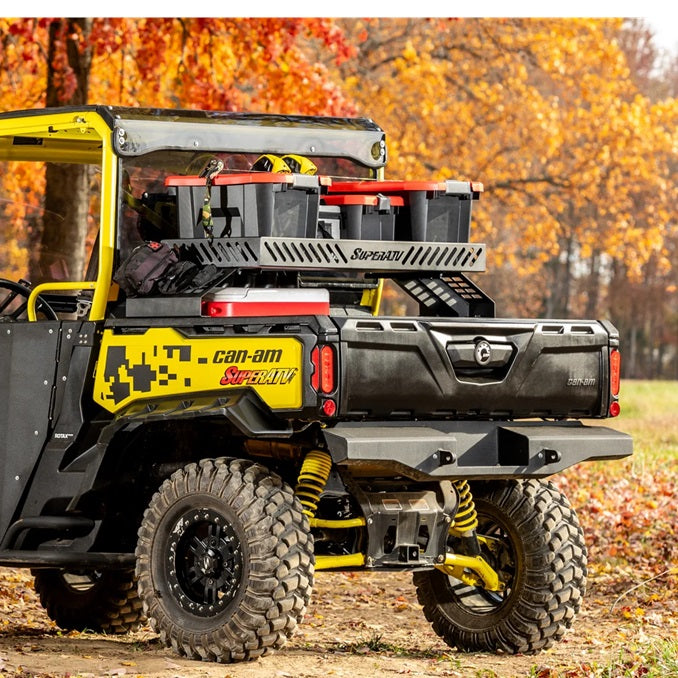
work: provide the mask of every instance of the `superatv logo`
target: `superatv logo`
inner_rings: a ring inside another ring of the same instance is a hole
[[[403,251],[393,251],[365,250],[359,247],[354,250],[350,260],[388,261],[399,261],[402,257],[404,253]]]
[[[221,386],[236,385],[285,385],[290,383],[294,378],[298,372],[298,368],[278,368],[258,370],[242,370],[236,365],[232,365],[225,370],[224,375],[220,381]]]

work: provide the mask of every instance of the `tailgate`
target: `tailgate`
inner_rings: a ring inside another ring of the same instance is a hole
[[[341,384],[340,417],[457,417],[461,418],[602,417],[606,415],[609,397],[609,347],[618,343],[616,331],[610,324],[596,321],[551,321],[484,319],[335,318],[341,337]]]

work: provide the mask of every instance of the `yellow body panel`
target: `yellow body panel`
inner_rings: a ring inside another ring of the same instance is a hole
[[[301,407],[303,390],[302,373],[303,343],[292,337],[208,337],[186,337],[172,328],[152,328],[141,334],[115,334],[110,330],[104,331],[94,385],[94,400],[106,409],[115,413],[134,401],[175,396],[189,396],[193,393],[251,387],[271,409],[293,409]]]

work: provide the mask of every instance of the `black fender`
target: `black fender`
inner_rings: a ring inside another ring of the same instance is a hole
[[[69,509],[75,509],[81,497],[96,485],[102,464],[111,441],[120,432],[133,429],[147,423],[205,418],[224,417],[241,433],[248,438],[284,438],[293,436],[291,422],[278,418],[252,389],[233,389],[226,393],[222,390],[211,392],[203,392],[186,397],[170,397],[162,399],[137,400],[119,412],[111,422],[103,428],[96,443],[71,462],[65,471],[79,472],[83,474],[79,491],[70,502]]]

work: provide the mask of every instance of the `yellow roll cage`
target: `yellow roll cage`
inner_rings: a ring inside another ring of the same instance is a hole
[[[96,111],[70,111],[62,113],[31,114],[24,116],[0,118],[0,161],[38,161],[100,165],[102,174],[98,268],[96,282],[88,281],[51,282],[36,286],[30,294],[28,306],[28,320],[36,320],[35,304],[37,296],[47,291],[92,289],[93,296],[89,320],[100,320],[104,318],[111,284],[115,245],[116,191],[118,167],[117,157],[112,146],[112,130]]]

